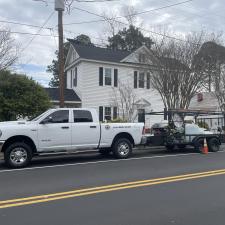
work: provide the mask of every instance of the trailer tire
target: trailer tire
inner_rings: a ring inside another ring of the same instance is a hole
[[[195,150],[198,152],[202,152],[202,150],[204,146],[204,139],[202,138],[200,138],[196,140],[194,144]]]
[[[129,157],[132,153],[132,145],[130,141],[126,138],[120,138],[116,140],[113,145],[113,152],[114,156],[118,159],[125,159]]]
[[[175,145],[167,145],[165,146],[167,150],[168,151],[173,151],[175,147]]]
[[[30,162],[32,158],[33,154],[32,150],[30,146],[23,142],[16,142],[8,146],[4,153],[4,157],[6,165],[7,166],[11,168],[22,168],[27,166]]]
[[[210,152],[218,152],[220,149],[220,144],[219,140],[215,138],[211,138],[208,142],[208,147]]]
[[[185,144],[181,144],[177,146],[179,147],[178,148],[181,150],[182,150],[187,146]]]

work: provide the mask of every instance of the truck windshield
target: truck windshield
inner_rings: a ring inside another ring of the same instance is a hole
[[[31,121],[35,121],[39,120],[39,119],[50,111],[50,110],[47,111],[38,116],[33,119],[31,119]]]

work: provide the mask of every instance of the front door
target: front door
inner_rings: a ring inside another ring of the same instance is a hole
[[[138,109],[138,122],[145,123],[145,109]]]
[[[75,149],[81,150],[97,148],[98,144],[99,144],[100,134],[100,126],[99,122],[93,122],[92,113],[88,110],[82,110],[76,109],[78,110],[73,110],[73,114],[72,133],[72,148]]]
[[[38,126],[38,134],[39,146],[40,150],[45,151],[54,151],[67,150],[71,149],[71,123],[69,123],[69,110],[61,110],[54,112],[49,115],[43,120],[42,120]]]

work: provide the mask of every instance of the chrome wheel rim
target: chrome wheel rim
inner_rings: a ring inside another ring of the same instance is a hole
[[[118,151],[121,156],[127,156],[125,155],[129,154],[130,149],[129,145],[125,142],[121,142],[123,143],[120,143],[118,147]]]
[[[24,163],[27,159],[27,152],[24,148],[18,147],[16,148],[15,148],[11,151],[10,155],[10,159],[13,164],[20,165]]]

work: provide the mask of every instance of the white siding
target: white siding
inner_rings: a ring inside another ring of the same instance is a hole
[[[134,71],[135,69],[127,67],[108,64],[104,64],[87,62],[83,62],[81,67],[82,75],[81,79],[82,85],[81,89],[82,97],[82,107],[86,107],[95,108],[97,111],[99,108],[99,106],[109,106],[113,105],[113,78],[112,80],[112,86],[99,86],[99,67],[107,68],[118,69],[118,81],[124,83],[128,83],[133,89],[134,81]],[[160,96],[157,92],[152,89],[147,89],[145,84],[145,88],[140,88],[134,89],[137,96],[137,100],[142,98],[151,103],[151,107],[146,109],[146,112],[149,112],[150,110],[157,111],[162,111],[164,107]],[[149,126],[154,123],[162,120],[162,117],[146,116],[146,125]],[[113,77],[113,72],[111,76]]]

